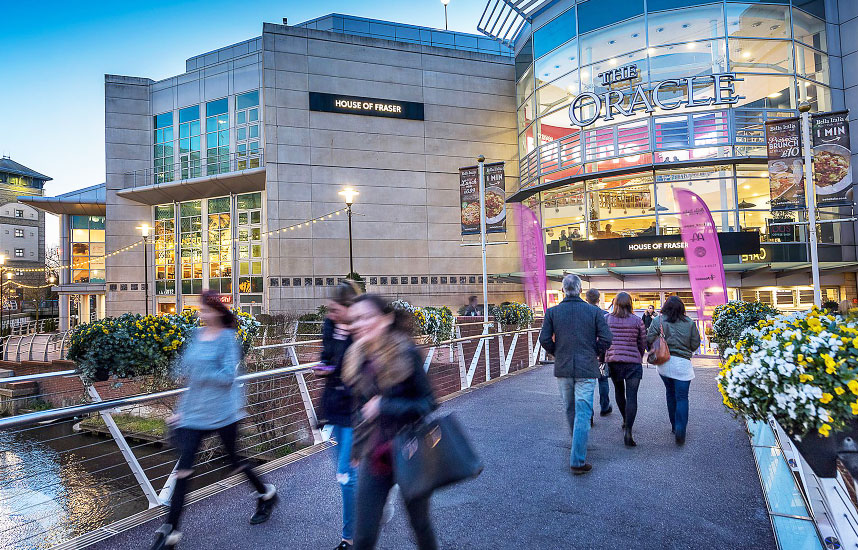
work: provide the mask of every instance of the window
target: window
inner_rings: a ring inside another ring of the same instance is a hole
[[[219,100],[211,101],[206,104],[206,155],[207,171],[209,175],[228,172],[230,168],[229,155],[229,129],[228,100],[224,98]]]
[[[534,55],[537,59],[576,35],[576,24],[575,9],[570,9],[535,31],[533,34],[534,50]]]
[[[535,66],[535,73],[538,87],[557,78],[570,72],[578,67],[578,48],[576,39],[557,49],[550,54],[538,60]]]
[[[175,230],[175,207],[171,205],[159,205],[154,208],[155,219],[154,226],[155,283],[156,295],[175,295],[176,291],[175,274],[176,269]]]
[[[185,108],[179,111],[179,149],[181,170],[183,179],[197,177],[201,176],[201,134],[200,111],[199,105]]]
[[[173,112],[169,112],[154,116],[154,174],[156,183],[168,182],[173,180]]]
[[[16,218],[23,218],[24,216],[24,211],[21,209],[15,209],[14,214]]]
[[[795,40],[796,40],[820,50],[827,50],[827,40],[824,21],[798,10],[793,10],[793,31]]]
[[[582,33],[604,27],[623,20],[643,14],[644,10],[643,0],[615,0],[610,3],[609,9],[606,9],[606,4],[599,0],[590,0],[578,5],[579,32]]]
[[[629,52],[646,48],[646,41],[643,18],[642,17],[587,34],[583,34],[579,37],[580,51],[580,61],[582,65],[604,60],[610,60]],[[600,9],[607,13],[612,10],[604,10],[604,4]],[[596,4],[592,0],[587,4]]]
[[[237,170],[259,167],[260,132],[259,113],[259,90],[236,96],[236,148]]]
[[[14,232],[14,236],[17,238],[23,238],[24,236],[24,230],[22,229],[15,229]]]
[[[105,218],[101,216],[82,216],[72,215],[70,220],[71,230],[71,282],[76,283],[105,283]]]
[[[15,258],[16,257],[24,257],[24,249],[22,248],[16,248],[14,251]]]
[[[200,200],[184,202],[179,204],[180,236],[180,266],[182,291],[182,295],[200,294],[202,290],[203,266],[202,243],[202,219],[201,209],[202,205]]]
[[[728,37],[737,37],[790,38],[790,27],[789,6],[784,6],[753,4],[739,4],[727,3],[726,21]]]
[[[255,293],[261,293],[263,289],[262,264],[262,202],[261,193],[251,193],[237,196],[236,202],[238,242],[237,246],[238,264],[238,289],[240,294]]]
[[[729,55],[731,72],[759,72],[789,74],[793,72],[792,46],[791,41],[777,40],[739,39],[731,39]],[[811,68],[813,59],[811,55]]]
[[[722,5],[709,5],[694,8],[656,13],[649,13],[648,18],[648,37],[650,46],[654,46],[687,42],[709,38],[724,37],[724,23]],[[653,11],[652,2],[648,2],[649,11]]]
[[[221,197],[208,200],[208,255],[209,289],[225,294],[232,294],[232,250],[230,204],[230,197]]]
[[[532,37],[526,42],[515,59],[515,75],[516,81],[520,80],[533,61],[532,42]]]

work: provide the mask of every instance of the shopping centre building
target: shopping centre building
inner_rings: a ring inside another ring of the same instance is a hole
[[[144,310],[148,271],[150,311],[165,312],[193,306],[203,288],[219,289],[236,306],[256,313],[314,309],[349,270],[349,229],[343,209],[341,189],[353,186],[359,193],[354,205],[354,266],[374,291],[405,297],[417,303],[455,305],[481,290],[481,255],[471,236],[462,237],[459,171],[482,153],[489,162],[505,162],[507,203],[532,208],[541,226],[552,299],[565,272],[578,273],[609,300],[619,290],[632,292],[637,306],[658,305],[673,292],[691,301],[687,272],[678,242],[679,223],[672,189],[679,186],[699,194],[711,210],[722,239],[729,297],[765,300],[787,310],[812,303],[805,210],[771,210],[764,122],[797,115],[798,104],[808,101],[813,112],[858,109],[858,2],[847,0],[781,0],[754,2],[687,0],[540,1],[490,0],[478,27],[485,37],[332,14],[297,26],[264,23],[260,37],[188,59],[184,73],[164,80],[106,75],[106,187],[33,205],[62,214],[67,261],[78,250],[126,251],[105,258],[103,280],[82,269],[66,272],[60,292],[90,296],[89,316]],[[824,299],[854,298],[856,247],[852,205],[820,209],[819,252]],[[506,234],[493,235],[489,249],[490,302],[521,298],[528,265],[521,266],[514,207],[510,207]],[[137,226],[154,226],[145,259]],[[103,235],[104,247],[75,241],[88,235]],[[104,233],[92,232],[92,224],[104,223]]]
[[[813,301],[805,210],[772,210],[766,157],[765,121],[797,116],[800,103],[809,102],[812,113],[851,109],[853,121],[858,112],[858,1],[782,0],[746,2],[694,0],[626,0],[577,2],[566,0],[526,7],[523,2],[506,2],[521,9],[518,24],[503,25],[503,11],[485,15],[480,27],[513,44],[516,52],[516,92],[520,178],[516,187],[508,190],[508,201],[524,203],[538,214],[544,233],[546,267],[552,277],[573,271],[604,292],[606,304],[618,290],[631,291],[637,307],[662,303],[666,294],[678,294],[691,304],[691,292],[682,249],[664,245],[679,240],[679,219],[673,188],[690,189],[705,201],[721,236],[729,297],[764,301],[785,309],[805,308]],[[823,300],[855,299],[855,230],[851,205],[819,209],[819,251]]]

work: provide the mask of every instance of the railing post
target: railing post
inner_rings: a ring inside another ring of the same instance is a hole
[[[303,372],[296,372],[295,375],[296,380],[308,420],[311,428],[314,444],[322,443],[325,440],[322,433],[318,427],[318,420],[306,382]],[[287,353],[293,366],[298,366],[300,363],[295,349],[295,345],[287,346]]]
[[[504,376],[505,356],[505,351],[503,339],[503,336],[499,335],[503,332],[500,323],[497,323],[497,330],[499,334],[496,339],[498,339],[499,355],[499,376]]]
[[[456,343],[458,355],[460,378],[460,389],[464,390],[469,386],[465,364],[465,360],[462,341]],[[460,329],[457,325],[455,330],[456,334],[456,339],[458,340],[462,338]]]

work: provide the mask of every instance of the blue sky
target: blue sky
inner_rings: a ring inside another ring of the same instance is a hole
[[[0,65],[3,77],[0,86],[0,153],[53,178],[46,186],[46,194],[53,195],[104,182],[104,74],[142,76],[157,80],[184,72],[184,59],[261,34],[262,22],[281,22],[285,16],[294,24],[334,12],[433,27],[444,28],[444,10],[440,0],[304,1],[162,1],[64,1],[42,0],[38,2],[5,2],[0,10],[4,20],[4,32],[0,34]],[[450,30],[474,32],[487,0],[451,0],[448,9]],[[48,224],[48,243],[57,241],[55,222]]]

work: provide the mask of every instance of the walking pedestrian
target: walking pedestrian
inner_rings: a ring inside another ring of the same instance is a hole
[[[355,343],[346,351],[343,367],[343,379],[352,391],[355,425],[352,452],[353,463],[358,461],[357,511],[354,550],[369,550],[375,547],[387,497],[394,484],[392,450],[394,437],[403,427],[419,421],[437,407],[432,390],[425,372],[421,355],[411,339],[411,315],[403,310],[395,310],[378,295],[365,294],[356,298],[349,311]],[[430,499],[426,497],[404,502],[419,550],[436,550],[437,544],[429,516]]]
[[[243,385],[236,380],[237,369],[242,357],[241,347],[236,339],[237,320],[232,312],[221,302],[219,294],[212,291],[203,291],[199,313],[204,326],[195,330],[186,345],[177,367],[177,374],[186,381],[188,389],[180,398],[176,412],[168,421],[173,432],[172,438],[180,454],[177,466],[175,484],[166,521],[156,532],[153,550],[173,549],[183,535],[178,529],[196,453],[203,438],[212,433],[217,432],[235,473],[242,472],[256,491],[257,502],[256,509],[250,520],[250,524],[258,524],[268,520],[278,499],[274,485],[262,482],[247,463],[237,455],[236,444],[239,421],[245,416]]]
[[[598,381],[599,398],[600,408],[600,416],[607,416],[613,412],[610,400],[610,393],[609,376],[604,374],[600,374]],[[585,298],[588,303],[600,309],[604,315],[608,315],[607,311],[601,309],[599,305],[600,301],[600,292],[594,288],[590,288],[585,294]]]
[[[689,389],[691,381],[695,378],[691,357],[701,344],[701,338],[696,323],[687,317],[684,303],[676,296],[670,296],[661,309],[661,315],[654,319],[647,333],[647,343],[651,344],[661,335],[665,338],[671,359],[658,366],[658,372],[665,384],[668,413],[676,443],[682,446],[685,442],[689,411]]]
[[[648,330],[652,322],[656,315],[654,305],[650,304],[643,315],[642,320],[646,329]]]
[[[327,314],[322,326],[322,350],[318,367],[314,369],[317,376],[324,377],[325,383],[321,404],[322,417],[319,424],[329,424],[332,428],[331,436],[337,443],[333,449],[336,466],[336,478],[341,488],[342,500],[342,540],[335,550],[348,550],[352,548],[354,535],[355,493],[357,473],[350,463],[353,434],[351,419],[352,407],[351,394],[342,379],[342,364],[346,351],[352,342],[348,324],[348,308],[356,297],[360,294],[360,288],[352,280],[346,280],[338,285],[327,305]]]
[[[646,332],[643,321],[634,314],[631,296],[625,292],[620,292],[614,300],[612,312],[606,316],[606,320],[613,337],[611,345],[606,352],[605,357],[610,375],[615,391],[615,400],[623,418],[624,444],[631,447],[636,446],[632,431],[637,412],[637,395],[643,373],[642,360],[646,347]]]
[[[544,349],[555,357],[554,375],[558,378],[560,391],[565,403],[565,411],[572,439],[572,449],[570,455],[570,468],[575,475],[585,474],[593,468],[586,461],[587,445],[593,411],[593,400],[596,380],[600,375],[598,356],[611,346],[612,337],[602,310],[580,299],[581,279],[572,273],[563,278],[564,301],[546,311],[539,338],[540,343]]]

